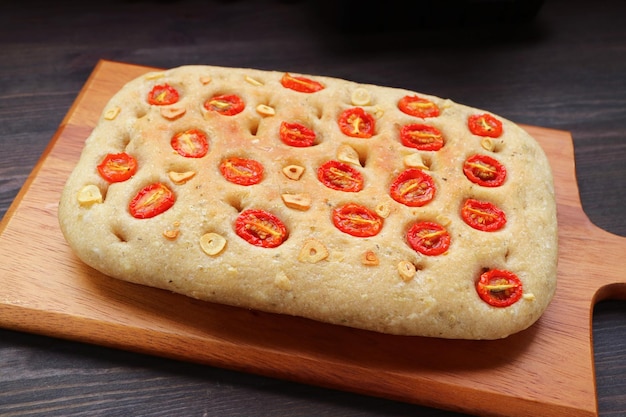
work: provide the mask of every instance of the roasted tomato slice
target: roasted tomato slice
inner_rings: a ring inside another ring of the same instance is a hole
[[[436,151],[442,148],[444,144],[444,138],[442,133],[436,128],[432,126],[421,124],[410,124],[402,127],[400,131],[400,138],[403,145],[409,147],[424,151]]]
[[[245,102],[237,95],[233,94],[227,95],[220,95],[214,96],[206,101],[205,100],[204,107],[206,110],[216,112],[222,115],[229,116],[235,115],[243,111],[245,107]]]
[[[318,179],[327,187],[336,190],[348,192],[357,192],[362,190],[364,185],[364,180],[362,174],[355,168],[345,163],[332,160],[325,163],[318,168]]]
[[[147,99],[148,103],[152,105],[169,105],[178,102],[179,98],[179,93],[175,88],[168,84],[161,84],[153,87],[149,93]]]
[[[476,284],[476,289],[481,299],[490,305],[496,307],[506,307],[511,305],[518,301],[523,296],[523,289],[522,282],[515,274],[507,270],[493,269],[487,271],[482,274]]]
[[[363,206],[354,203],[350,203],[333,210],[332,216],[332,220],[335,226],[341,231],[356,237],[371,237],[377,235],[383,227],[383,218],[373,211]]]
[[[264,168],[262,164],[256,160],[237,157],[229,157],[222,161],[219,167],[221,173],[228,181],[233,183],[246,186],[258,184],[263,178]]]
[[[318,82],[305,77],[297,76],[293,76],[286,72],[281,79],[281,83],[283,87],[299,92],[308,93],[312,93],[325,89],[324,85]]]
[[[461,216],[466,223],[473,228],[482,231],[486,231],[490,232],[500,230],[506,223],[506,217],[504,212],[492,203],[473,199],[467,199],[461,210]]]
[[[412,116],[423,118],[436,117],[440,115],[440,110],[437,105],[429,100],[413,95],[415,96],[404,96],[398,103],[398,108],[403,112]]]
[[[282,122],[279,130],[280,138],[285,144],[296,147],[308,147],[314,144],[316,137],[316,133],[311,129],[303,125],[298,123]]]
[[[153,183],[141,189],[131,201],[129,205],[129,210],[132,216],[139,219],[145,219],[154,217],[166,211],[173,206],[175,199],[174,193],[165,185],[161,183]]]
[[[415,224],[407,231],[407,241],[413,249],[425,255],[432,256],[440,255],[448,250],[451,239],[449,234],[444,227],[437,223],[427,221],[423,221]]]
[[[436,190],[434,182],[431,176],[419,169],[408,169],[404,171],[395,179],[390,188],[390,194],[393,199],[402,204],[412,207],[417,207],[425,205],[434,198]]]
[[[115,154],[108,154],[97,167],[98,171],[103,178],[110,183],[126,181],[134,175],[137,169],[137,162],[135,158],[125,153],[119,153]]]
[[[369,138],[373,136],[375,132],[375,125],[376,125],[374,117],[361,108],[359,107],[346,109],[339,115],[338,123],[341,131],[347,136],[361,138]]]
[[[497,187],[503,184],[506,177],[506,169],[502,164],[490,156],[478,154],[468,158],[465,162],[463,168],[464,173],[469,180],[479,185],[487,187]]]
[[[208,151],[208,139],[205,133],[197,129],[190,129],[174,135],[171,140],[171,145],[174,150],[182,156],[190,158],[200,158],[206,155]]]
[[[469,129],[472,133],[476,135],[497,138],[503,133],[502,123],[497,119],[493,116],[489,114],[481,114],[479,115],[473,115],[468,118],[468,125]]]
[[[273,248],[279,246],[287,239],[288,235],[287,229],[283,222],[276,216],[266,211],[258,209],[249,209],[240,213],[235,222],[235,230],[238,235],[249,243],[256,246],[267,248]]]

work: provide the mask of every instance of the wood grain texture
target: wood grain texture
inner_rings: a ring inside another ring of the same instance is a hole
[[[111,279],[88,268],[74,257],[59,232],[55,213],[58,195],[106,101],[124,84],[151,68],[106,61],[100,61],[35,170],[3,221],[0,248],[6,273],[0,295],[0,324],[7,328],[80,341],[364,394],[463,412],[507,416],[596,416],[596,405],[590,323],[592,305],[600,298],[626,298],[626,285],[620,272],[626,269],[626,239],[607,233],[591,224],[582,211],[574,171],[572,139],[567,132],[526,126],[548,154],[555,175],[560,233],[559,283],[555,299],[540,321],[530,329],[501,341],[480,342],[398,337],[327,325],[307,320],[209,304],[161,291]],[[602,261],[605,257],[622,260],[611,265]]]

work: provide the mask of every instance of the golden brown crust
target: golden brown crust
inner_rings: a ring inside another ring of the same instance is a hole
[[[324,90],[309,94],[288,90],[279,83],[284,73],[204,66],[187,66],[145,75],[127,84],[108,103],[64,189],[59,208],[60,227],[72,248],[84,262],[110,276],[215,302],[305,317],[326,322],[394,334],[473,339],[501,338],[524,329],[536,321],[550,302],[556,286],[557,237],[556,210],[550,166],[540,146],[521,127],[496,116],[504,126],[500,138],[483,138],[468,131],[468,116],[485,112],[433,96],[319,76],[306,76],[324,85]],[[233,226],[238,213],[250,208],[266,210],[281,219],[289,232],[286,240],[276,248],[255,247],[237,235]],[[474,286],[482,270],[498,268],[515,272],[523,282],[524,296],[508,308],[491,307],[479,298]],[[388,192],[393,178],[409,166],[425,170],[435,181],[436,197],[423,207],[408,207],[393,200]],[[351,201],[367,207],[383,218],[383,229],[374,237],[354,237],[340,231],[330,222],[332,209]],[[168,211],[149,219],[136,219],[129,214],[128,203],[141,187],[159,181],[173,190],[177,200]],[[451,237],[450,249],[442,255],[426,257],[407,244],[406,231],[419,219],[444,224]],[[507,225],[497,232],[484,232],[469,227],[459,215],[463,202],[469,197],[493,202],[507,214]],[[316,169],[327,160],[345,160],[363,174],[364,188],[358,192],[333,191],[320,183]],[[476,153],[495,156],[507,169],[507,180],[499,187],[481,187],[468,180],[461,169],[466,158]],[[265,167],[262,182],[247,187],[226,181],[218,169],[221,160],[233,156],[256,159]],[[423,122],[436,127],[444,134],[445,144],[439,151],[419,151],[402,145],[398,137],[401,125]],[[109,185],[95,169],[107,153],[127,152],[137,158],[138,170],[130,180]],[[339,112],[358,105],[376,118],[376,133],[368,139],[348,137],[337,128]],[[209,151],[201,158],[184,158],[170,147],[172,135],[191,128],[201,129],[209,137]],[[300,122],[317,133],[315,146],[299,148],[282,144],[278,134],[281,121]],[[437,104],[442,114],[423,120],[397,110],[401,97],[417,94]],[[226,116],[204,110],[202,103],[215,94],[238,94],[246,105],[238,115]],[[180,100],[168,106],[149,105],[145,99],[154,85],[168,83],[180,92]]]

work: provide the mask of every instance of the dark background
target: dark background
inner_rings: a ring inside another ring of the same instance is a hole
[[[556,0],[538,1],[479,0],[430,2],[286,1],[79,1],[71,2],[22,0],[0,4],[0,217],[5,214],[98,61],[104,59],[165,68],[188,64],[204,64],[255,68],[332,76],[428,93],[487,110],[520,123],[571,131],[576,155],[576,168],[583,208],[594,224],[614,234],[626,236],[626,4],[623,0],[575,1]],[[33,415],[292,416],[455,416],[459,414],[290,383],[277,380],[0,329],[0,415]],[[626,416],[626,307],[624,301],[604,301],[594,309],[594,343],[600,416]]]

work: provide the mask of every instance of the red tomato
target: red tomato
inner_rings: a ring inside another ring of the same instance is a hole
[[[235,222],[235,230],[238,235],[249,243],[256,246],[267,248],[273,248],[282,244],[288,236],[287,229],[283,222],[279,218],[272,214],[263,210],[257,209],[249,209],[240,213]]]
[[[345,135],[352,137],[365,138],[369,138],[373,136],[375,132],[375,120],[373,116],[363,110],[362,108],[357,107],[355,108],[350,108],[342,112],[339,117],[338,121],[340,129]]]
[[[473,228],[478,230],[491,232],[501,229],[506,223],[506,217],[504,212],[492,203],[473,199],[468,199],[464,204],[461,210],[461,216],[466,223]]]
[[[229,95],[221,95],[215,96],[207,100],[204,104],[204,108],[209,111],[213,111],[218,113],[222,115],[229,116],[235,115],[243,111],[245,107],[245,104],[241,98],[234,94]]]
[[[173,206],[175,199],[174,193],[165,185],[161,183],[155,183],[147,186],[140,190],[132,200],[129,205],[129,211],[133,217],[140,219],[152,218],[166,211]]]
[[[304,77],[298,76],[292,76],[288,73],[285,73],[281,80],[281,84],[286,88],[299,92],[307,93],[311,93],[319,91],[325,88],[322,84],[318,82]]]
[[[464,173],[469,180],[479,185],[487,187],[496,187],[502,185],[506,177],[506,168],[496,160],[490,156],[477,154],[477,155],[472,156],[465,161],[463,168]]]
[[[311,129],[301,124],[297,123],[282,122],[279,130],[280,138],[285,144],[296,147],[308,147],[314,144],[316,137],[316,133]]]
[[[149,93],[147,99],[148,103],[152,105],[169,105],[178,102],[179,98],[179,94],[177,90],[168,84],[155,85]]]
[[[224,178],[233,183],[246,186],[258,184],[263,178],[264,168],[262,164],[255,160],[236,157],[231,157],[222,161],[219,168]]]
[[[495,138],[499,137],[503,132],[502,123],[497,119],[493,116],[489,114],[483,114],[479,115],[473,115],[469,117],[468,121],[468,125],[469,129],[473,134],[481,136],[485,136]]]
[[[356,169],[348,164],[332,160],[325,163],[318,168],[318,179],[327,187],[336,190],[348,192],[357,192],[362,190],[364,185],[364,180],[362,174]]]
[[[490,305],[496,307],[506,307],[511,305],[518,301],[523,296],[523,288],[522,283],[518,277],[513,273],[506,270],[492,269],[482,274],[476,284],[476,289],[481,299]]]
[[[105,180],[111,183],[126,181],[134,175],[137,169],[137,162],[135,158],[125,153],[120,153],[116,154],[108,154],[97,167],[100,174]]]
[[[444,227],[436,223],[427,221],[423,221],[414,224],[407,232],[407,239],[411,247],[415,250],[425,255],[432,256],[439,255],[447,251],[450,245],[450,235]]]
[[[402,127],[400,131],[400,136],[402,144],[405,146],[425,151],[436,151],[442,148],[444,144],[444,139],[442,133],[436,128],[432,126],[421,124],[410,124]]]
[[[412,116],[423,118],[436,117],[440,115],[440,110],[436,104],[426,99],[415,96],[404,96],[398,103],[398,108],[403,112]]]
[[[178,133],[171,138],[171,147],[179,153],[182,156],[190,158],[202,158],[208,151],[208,139],[205,133],[197,129],[191,129]]]
[[[412,207],[417,207],[425,205],[434,198],[436,190],[433,178],[421,170],[412,168],[404,171],[395,179],[390,188],[390,196],[396,201],[402,204]]]
[[[354,203],[350,203],[341,207],[334,209],[332,215],[332,220],[335,226],[341,231],[356,237],[371,237],[377,235],[383,227],[383,219],[376,213],[363,206]]]

